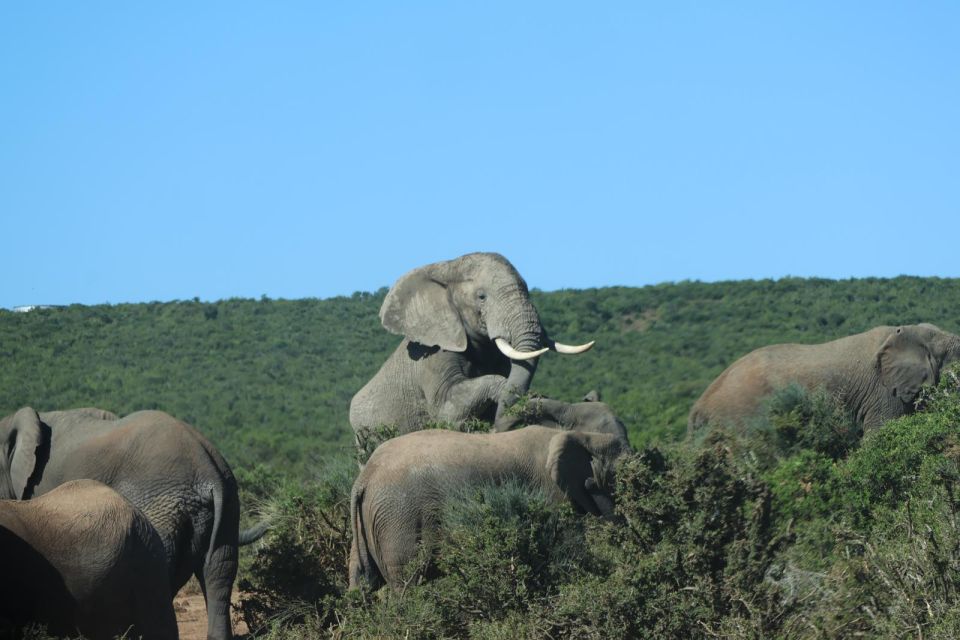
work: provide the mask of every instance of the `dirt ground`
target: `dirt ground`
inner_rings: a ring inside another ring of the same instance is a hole
[[[206,640],[207,621],[204,598],[195,581],[191,580],[178,594],[174,600],[174,606],[181,640]],[[244,636],[248,633],[248,629],[238,614],[234,612],[232,619],[234,636]],[[239,593],[235,591],[232,598],[233,603],[237,604],[239,600]]]

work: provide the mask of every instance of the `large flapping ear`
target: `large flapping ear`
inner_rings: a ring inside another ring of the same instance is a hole
[[[609,456],[619,445],[607,434],[572,432],[560,432],[550,440],[546,467],[552,479],[578,509],[584,512],[601,516],[605,511],[590,495],[596,491],[596,485],[592,463],[594,457]]]
[[[23,407],[12,418],[10,434],[11,445],[8,452],[11,483],[16,498],[24,499],[28,482],[36,468],[36,455],[42,441],[42,434],[39,417],[36,411],[29,407]]]
[[[437,265],[430,265],[413,270],[401,277],[388,292],[380,311],[380,316],[383,326],[390,332],[402,335],[412,341],[428,346],[438,346],[444,350],[461,352],[467,349],[467,337],[460,315],[453,302],[447,283],[439,275]]]
[[[878,351],[877,360],[881,382],[894,395],[906,403],[912,403],[923,384],[934,382],[935,374],[928,350],[921,337],[910,327],[898,327],[894,333],[888,337]]]

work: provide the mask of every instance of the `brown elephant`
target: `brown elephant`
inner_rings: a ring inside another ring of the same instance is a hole
[[[108,640],[118,636],[162,640],[177,640],[178,632],[166,568],[163,545],[158,534],[145,516],[122,496],[102,483],[92,480],[76,480],[62,485],[41,497],[31,501],[0,500],[0,557],[5,574],[0,583],[0,617],[15,628],[36,623],[46,625],[49,633]]]
[[[696,432],[709,423],[742,424],[760,411],[764,398],[777,389],[795,382],[808,390],[823,389],[837,396],[864,429],[874,428],[889,420],[911,413],[921,385],[937,383],[943,367],[960,358],[960,337],[944,331],[931,324],[880,326],[865,332],[820,344],[778,344],[757,349],[737,360],[715,379],[693,406],[688,418],[688,433]]]
[[[350,423],[358,436],[366,430],[388,425],[403,433],[422,428],[425,423],[442,421],[457,424],[474,417],[491,422],[528,390],[540,355],[550,350],[568,354],[585,352],[593,343],[577,346],[564,345],[549,338],[529,297],[527,285],[510,262],[496,253],[474,253],[417,268],[402,276],[388,292],[379,313],[385,329],[405,338],[369,382],[353,396],[350,407]]]
[[[366,584],[374,588],[385,584],[396,586],[407,564],[416,557],[422,540],[431,537],[438,527],[438,515],[444,501],[464,489],[511,480],[541,491],[555,501],[569,500],[578,511],[599,515],[609,514],[613,508],[611,492],[613,468],[617,459],[628,451],[621,439],[609,434],[562,431],[540,426],[531,426],[502,433],[466,433],[444,430],[427,430],[410,433],[387,441],[375,451],[354,483],[351,496],[351,519],[353,535],[350,560],[349,579],[351,588]]]

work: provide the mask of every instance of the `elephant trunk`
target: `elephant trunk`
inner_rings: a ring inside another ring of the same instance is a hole
[[[539,355],[548,350],[547,339],[536,310],[523,291],[516,291],[514,295],[505,297],[511,302],[504,308],[510,309],[510,313],[501,319],[502,325],[501,331],[492,333],[498,347],[511,361],[510,371],[499,398],[496,415],[498,419],[507,408],[516,402],[519,397],[528,391],[539,360]]]

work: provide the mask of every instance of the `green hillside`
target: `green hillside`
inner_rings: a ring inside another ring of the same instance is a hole
[[[237,467],[261,462],[289,471],[351,444],[347,415],[350,398],[373,374],[400,340],[380,327],[377,313],[386,290],[331,299],[198,301],[66,307],[19,313],[0,311],[0,411],[5,415],[27,404],[41,410],[95,405],[122,414],[145,408],[159,408],[186,420],[207,433]],[[960,279],[900,277],[893,279],[843,280],[795,279],[710,283],[689,282],[634,288],[620,287],[531,293],[545,326],[554,338],[573,344],[595,338],[598,346],[583,356],[544,355],[532,390],[572,402],[595,387],[624,419],[637,446],[682,438],[689,407],[712,379],[734,359],[756,347],[777,342],[817,342],[862,331],[876,325],[930,321],[949,331],[960,332]]]

